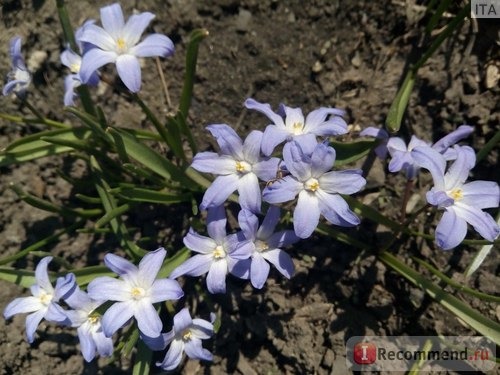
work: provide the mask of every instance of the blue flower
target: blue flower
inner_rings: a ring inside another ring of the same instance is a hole
[[[246,239],[250,240],[253,246],[252,254],[250,259],[238,262],[233,270],[233,274],[240,274],[245,278],[249,277],[253,286],[258,289],[262,288],[268,277],[270,269],[269,263],[273,264],[280,273],[287,278],[290,279],[294,272],[294,265],[291,258],[281,247],[287,246],[299,241],[293,230],[285,230],[274,232],[275,228],[279,221],[280,217],[280,209],[276,206],[270,206],[260,228],[257,216],[247,210],[241,210],[238,216],[238,221]]]
[[[215,316],[213,313],[211,322],[198,318],[192,319],[186,307],[174,316],[173,321],[173,329],[167,333],[162,335],[164,346],[169,345],[170,346],[162,362],[157,362],[156,365],[161,367],[163,370],[168,371],[175,369],[181,362],[184,351],[189,358],[208,361],[212,361],[213,355],[206,349],[202,348],[202,340],[209,339],[213,334],[214,329],[213,324]]]
[[[295,141],[286,144],[283,151],[284,159],[287,168],[291,174],[265,188],[263,192],[263,199],[269,203],[275,204],[293,200],[298,194],[298,200],[294,212],[293,219],[295,234],[301,238],[308,238],[317,226],[321,214],[332,224],[343,226],[353,226],[359,224],[360,220],[351,210],[340,194],[352,194],[360,190],[367,183],[361,175],[361,170],[330,171],[335,161],[336,154],[334,149],[322,143],[317,143],[312,150],[312,143],[304,143],[300,144]]]
[[[74,285],[74,275],[70,274],[63,278],[58,278],[55,289],[48,277],[47,268],[48,264],[53,258],[49,256],[42,259],[37,266],[35,272],[35,277],[36,283],[30,289],[33,296],[16,298],[8,304],[4,311],[4,316],[6,320],[16,314],[23,313],[30,313],[26,318],[26,332],[28,343],[34,342],[34,334],[41,320],[45,319],[52,322],[67,323],[67,317],[65,311],[58,303],[66,290],[66,285]]]
[[[377,156],[378,157],[383,160],[386,159],[388,151],[387,145],[389,138],[389,134],[386,130],[382,128],[372,127],[368,127],[360,132],[359,136],[365,136],[377,138],[379,141],[378,145],[375,147],[374,151]]]
[[[306,138],[316,140],[316,136],[328,136],[345,134],[347,131],[347,124],[343,118],[345,111],[334,108],[319,108],[309,113],[305,119],[300,108],[291,108],[281,104],[278,113],[273,112],[270,105],[257,102],[256,100],[250,98],[245,101],[245,106],[249,109],[257,110],[267,116],[273,122],[265,128],[262,144],[262,151],[264,155],[270,155],[276,146],[285,141],[295,140],[301,143],[301,138]]]
[[[221,155],[213,152],[200,152],[194,158],[191,166],[197,171],[219,175],[205,193],[200,207],[204,210],[211,207],[221,206],[234,191],[238,189],[240,206],[255,213],[261,212],[261,192],[258,179],[268,181],[275,177],[279,162],[279,158],[263,158],[260,154],[260,148],[263,137],[263,133],[259,131],[252,131],[243,142],[234,130],[226,124],[208,125],[207,128],[216,139],[221,149]]]
[[[187,248],[200,254],[193,256],[175,269],[173,271],[169,277],[176,278],[182,275],[198,276],[208,273],[206,279],[207,287],[210,293],[225,293],[226,289],[226,276],[231,271],[238,260],[248,259],[251,255],[252,245],[249,241],[245,239],[241,232],[234,234],[226,235],[226,225],[227,221],[223,205],[208,210],[207,221],[207,230],[210,237],[202,236],[196,233],[191,227],[188,234],[184,238],[184,243]]]
[[[492,216],[482,210],[486,208],[499,207],[500,191],[498,183],[490,181],[473,181],[465,184],[469,173],[475,162],[475,153],[468,147],[462,147],[454,146],[454,152],[457,158],[445,174],[446,162],[445,157],[435,150],[429,147],[420,147],[412,151],[412,156],[420,166],[429,170],[433,176],[434,186],[426,195],[427,202],[445,211],[436,228],[435,235],[437,246],[445,250],[451,249],[460,244],[467,234],[467,223],[471,224],[476,231],[484,238],[493,242],[498,236],[500,232],[499,226],[495,221]]]
[[[152,34],[148,36],[141,42],[139,41],[144,31],[155,16],[154,14],[147,12],[132,15],[125,24],[123,13],[120,5],[116,3],[100,9],[102,26],[87,25],[79,41],[91,43],[97,47],[89,50],[83,55],[80,73],[83,82],[88,82],[94,72],[105,64],[115,63],[119,76],[127,88],[134,93],[139,91],[141,86],[141,69],[138,57],[148,57],[159,56],[166,57],[172,55],[174,51],[174,44],[167,36],[160,34]]]
[[[414,179],[417,175],[419,167],[415,162],[412,156],[412,150],[418,147],[425,147],[430,146],[428,143],[421,140],[413,135],[407,147],[404,140],[398,137],[391,137],[387,143],[387,148],[391,156],[391,160],[387,169],[391,172],[397,172],[403,169],[408,179]],[[444,137],[433,145],[431,147],[441,154],[443,154],[446,160],[454,160],[456,157],[456,152],[452,149],[450,147],[473,132],[473,127],[467,125],[463,125]]]
[[[71,326],[77,329],[82,354],[87,363],[94,359],[96,352],[102,356],[111,356],[113,353],[113,342],[110,337],[106,337],[102,329],[101,320],[101,315],[95,311],[104,301],[97,301],[90,298],[86,292],[80,290],[75,281],[74,285],[67,284],[68,292],[64,291],[63,299],[71,309],[65,311]]]
[[[167,253],[162,247],[154,251],[146,254],[137,267],[126,259],[113,254],[107,254],[104,259],[106,266],[123,278],[121,280],[106,276],[95,279],[87,286],[89,297],[98,301],[119,301],[114,304],[104,313],[101,323],[105,336],[110,337],[133,317],[137,320],[139,330],[145,335],[151,337],[158,337],[161,333],[162,323],[153,304],[168,300],[177,300],[183,296],[183,292],[177,281],[168,279],[155,279]]]
[[[26,91],[30,84],[32,79],[32,75],[28,70],[25,64],[24,58],[21,54],[21,38],[17,36],[10,40],[10,48],[9,53],[11,57],[12,65],[12,70],[8,73],[7,78],[8,81],[2,90],[2,94],[6,96],[13,92],[18,96],[22,98],[26,95]]]
[[[95,20],[88,20],[81,27],[76,30],[75,35],[79,51],[74,51],[69,47],[61,53],[61,60],[62,64],[69,68],[71,72],[65,78],[65,83],[64,106],[73,106],[77,94],[74,92],[76,88],[82,84],[82,80],[80,76],[80,71],[82,59],[80,54],[84,54],[87,50],[96,47],[88,43],[82,43],[79,39],[83,34],[83,30],[88,26],[94,24]],[[86,84],[96,87],[99,82],[99,76],[96,70],[91,75]]]

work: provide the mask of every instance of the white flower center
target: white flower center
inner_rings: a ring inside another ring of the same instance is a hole
[[[455,201],[460,200],[463,198],[463,193],[462,189],[458,188],[456,188],[446,192],[448,196],[455,200]]]
[[[213,252],[213,257],[216,259],[221,259],[226,257],[226,253],[223,247],[224,246],[219,245],[217,246],[216,246]]]
[[[263,252],[269,249],[269,246],[267,242],[260,240],[256,240],[255,243],[255,247],[257,251],[262,252]]]
[[[89,315],[87,320],[91,325],[95,325],[99,324],[100,320],[100,317],[97,315],[92,314],[90,315]]]
[[[39,297],[40,302],[46,306],[50,304],[53,298],[53,296],[54,295],[43,292],[42,292]]]
[[[70,65],[70,68],[69,66],[71,72],[75,74],[79,73],[81,65],[80,63],[74,63]]]
[[[137,300],[141,299],[146,295],[146,291],[143,288],[139,287],[133,287],[131,290],[131,294],[133,299]]]
[[[295,122],[292,126],[292,132],[294,135],[298,135],[303,134],[304,124],[301,122]]]
[[[314,192],[316,192],[319,188],[320,186],[319,181],[315,178],[309,178],[304,184],[304,188],[309,191]]]
[[[192,332],[188,329],[186,329],[182,334],[182,339],[185,341],[190,341],[192,337]]]
[[[244,161],[236,161],[236,165],[235,167],[237,172],[241,174],[245,174],[252,171],[252,167],[248,162]]]
[[[125,39],[120,37],[116,41],[116,51],[118,54],[122,54],[127,53],[128,49],[127,43],[126,43]]]

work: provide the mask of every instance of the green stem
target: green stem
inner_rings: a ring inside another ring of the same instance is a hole
[[[32,118],[28,118],[19,116],[15,116],[0,112],[0,118],[5,120],[10,121],[17,123],[34,124],[41,124],[49,126],[54,128],[67,129],[72,127],[68,125],[61,122],[56,121],[44,118],[41,119],[37,117],[36,119]]]

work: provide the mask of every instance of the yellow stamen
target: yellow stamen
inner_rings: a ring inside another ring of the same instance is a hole
[[[310,178],[305,184],[305,189],[310,191],[313,192],[317,191],[319,188],[320,187],[319,182],[318,180],[314,178]]]
[[[95,315],[92,315],[88,317],[88,322],[93,325],[97,324],[98,323],[100,319],[99,316]]]
[[[300,122],[295,122],[292,126],[293,133],[296,135],[301,134],[302,134],[303,128],[304,128],[304,124]]]
[[[186,330],[183,334],[182,337],[184,341],[188,341],[192,338],[192,334],[190,330]]]
[[[243,174],[247,173],[251,171],[251,165],[248,163],[244,161],[236,161],[236,171],[242,174]]]
[[[50,303],[53,297],[51,294],[49,294],[42,292],[42,294],[39,298],[42,304],[47,305]]]
[[[131,291],[132,297],[137,300],[143,298],[145,295],[146,294],[144,289],[140,287],[133,287]]]
[[[259,240],[258,239],[255,243],[256,250],[260,252],[261,252],[265,251],[269,249],[269,246],[267,242]]]
[[[214,249],[213,256],[216,259],[220,259],[225,257],[226,256],[226,252],[225,251],[221,245],[219,245]]]
[[[126,51],[126,43],[124,39],[122,38],[118,38],[118,40],[116,41],[118,52],[122,53]]]
[[[79,73],[81,65],[77,63],[73,64],[70,65],[70,70],[71,72],[77,74],[75,73]]]
[[[452,190],[451,191],[448,195],[455,200],[459,200],[463,198],[463,193],[461,189],[457,188],[456,188]]]

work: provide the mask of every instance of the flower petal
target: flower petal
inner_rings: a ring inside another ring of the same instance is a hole
[[[122,327],[131,319],[134,314],[134,301],[129,301],[125,302],[121,302],[115,303],[111,306],[106,311],[102,317],[101,322],[102,328],[104,333],[106,337],[111,337],[116,331]]]
[[[188,234],[184,237],[183,242],[186,247],[193,251],[200,253],[207,254],[211,254],[217,245],[215,241],[212,238],[200,235],[193,230],[193,228],[190,228]],[[225,233],[225,227],[224,230]]]
[[[320,178],[324,173],[332,169],[333,165],[335,161],[336,154],[334,149],[322,143],[318,143],[316,147],[311,156],[311,173],[312,177],[316,178]]]
[[[305,120],[301,108],[293,108],[283,105],[283,107],[286,116],[285,121],[285,126],[290,134],[304,134]],[[296,133],[296,127],[300,126],[301,130],[300,133]]]
[[[256,235],[257,239],[266,240],[272,235],[280,219],[280,208],[276,206],[270,205],[266,214],[263,220],[261,227],[257,229]]]
[[[467,224],[465,220],[457,216],[454,210],[448,210],[444,212],[444,213],[436,228],[435,233],[435,238],[437,246],[444,250],[448,250],[453,248],[459,245],[465,237],[467,232]]]
[[[193,324],[190,330],[193,335],[194,336],[199,339],[207,339],[214,335],[213,334],[214,328],[212,323],[206,320],[196,318],[192,320],[192,324]]]
[[[321,189],[328,193],[351,194],[355,193],[361,190],[366,184],[366,180],[362,176],[362,170],[344,170],[342,171],[333,171],[326,173],[319,178],[319,182]]]
[[[105,51],[95,48],[90,50],[83,56],[81,65],[79,73],[81,79],[83,83],[87,83],[90,79],[95,71],[106,64],[115,62],[118,56],[115,52],[111,51]]]
[[[200,340],[196,338],[191,338],[185,345],[184,349],[187,356],[192,359],[204,360],[208,361],[212,361],[213,356],[208,350],[203,348]]]
[[[78,327],[77,332],[79,339],[80,345],[80,349],[85,360],[85,361],[89,362],[93,360],[95,356],[96,352],[96,346],[93,339],[91,334],[90,327],[86,324]]]
[[[261,103],[249,97],[244,103],[245,107],[249,109],[258,111],[266,116],[271,120],[273,124],[279,127],[284,128],[285,126],[282,117],[273,111],[270,105],[266,103]]]
[[[202,255],[196,255],[186,260],[182,264],[175,268],[169,276],[169,278],[174,279],[182,275],[197,276],[203,275],[209,271],[213,260],[213,254],[204,254]]]
[[[280,249],[274,249],[263,252],[262,255],[265,259],[275,266],[278,271],[284,276],[289,279],[293,276],[295,270],[293,261],[289,254],[284,251]]]
[[[231,155],[219,155],[213,152],[202,152],[196,154],[192,162],[191,167],[201,172],[214,174],[219,175],[225,175],[232,174],[236,173],[236,162]]]
[[[191,326],[193,322],[188,308],[184,308],[176,314],[173,319],[173,323],[174,327],[176,333],[180,334]]]
[[[430,147],[427,146],[423,147],[417,147],[411,151],[412,158],[415,160],[416,164],[423,168],[427,169],[431,174],[433,178],[434,183],[436,190],[444,190],[445,186],[444,177],[444,173],[446,166],[446,161],[442,155]]]
[[[102,50],[102,52],[115,52],[116,48],[116,39],[111,35],[104,29],[96,25],[91,24],[86,26],[79,40],[79,41],[83,42],[90,43],[95,46]],[[87,49],[85,55],[91,51]]]
[[[112,355],[113,353],[113,342],[111,338],[105,336],[103,331],[100,328],[99,331],[93,333],[92,336],[98,352],[100,356],[108,357]]]
[[[264,285],[268,277],[270,269],[269,264],[265,260],[260,253],[256,252],[253,256],[252,259],[250,271],[250,279],[253,286],[257,289],[261,289]]]
[[[41,302],[39,298],[31,296],[26,297],[20,297],[15,299],[8,304],[5,309],[3,313],[5,319],[10,319],[14,315],[22,313],[29,313],[37,311],[45,307]]]
[[[265,129],[261,144],[261,148],[262,152],[265,156],[270,156],[273,152],[275,147],[286,140],[289,134],[284,127],[279,127],[275,125],[268,125]]]
[[[153,34],[146,37],[143,41],[131,48],[129,52],[134,55],[138,57],[152,57],[156,56],[167,57],[173,55],[175,48],[173,43],[171,39],[164,35],[160,34]]]
[[[180,339],[176,339],[172,341],[172,342],[162,362],[158,362],[155,364],[163,369],[163,370],[168,371],[174,370],[181,362],[185,346],[183,341]]]
[[[146,299],[142,299],[135,302],[135,309],[134,316],[137,322],[139,330],[145,335],[151,337],[156,337],[160,336],[163,325],[158,313],[150,301]]]
[[[439,140],[431,147],[440,153],[444,153],[448,148],[456,143],[462,139],[470,135],[474,130],[473,126],[463,125]]]
[[[295,141],[293,141],[285,144],[283,151],[283,155],[284,161],[288,169],[292,175],[300,181],[304,182],[311,178],[311,161],[310,157],[305,154],[302,149],[299,143]]]
[[[224,205],[219,205],[208,210],[207,219],[207,230],[210,237],[218,244],[222,244],[226,236],[226,228],[227,220]]]
[[[146,12],[141,12],[143,13],[135,14],[130,16],[125,24],[120,31],[121,37],[126,41],[127,45],[132,46],[136,45],[143,33],[150,23],[155,17],[154,13]]]
[[[307,116],[305,120],[305,132],[315,132],[316,129],[326,121],[327,117],[331,115],[336,117],[343,116],[347,113],[343,110],[335,108],[322,107],[317,109],[310,112]]]
[[[52,292],[54,289],[48,275],[47,268],[53,257],[49,256],[41,259],[36,268],[35,273],[35,278],[36,282],[41,288],[47,292]]]
[[[212,135],[216,140],[221,150],[222,154],[229,155],[236,159],[240,161],[244,160],[243,151],[243,144],[240,137],[238,135],[229,125],[225,124],[215,124],[205,127]]]
[[[118,74],[120,78],[125,85],[131,92],[135,93],[140,91],[141,85],[141,70],[139,60],[134,55],[128,54],[122,54],[117,57],[116,62],[116,66]]]
[[[244,160],[253,165],[259,161],[260,156],[261,144],[263,136],[263,132],[256,130],[252,130],[247,136],[244,141],[242,150],[243,154]]]
[[[457,149],[457,156],[456,160],[452,163],[444,177],[445,181],[445,190],[450,190],[457,187],[461,187],[466,180],[472,167],[469,162],[468,157],[468,153],[460,148],[461,149]]]
[[[139,263],[138,268],[137,280],[143,288],[145,288],[152,285],[155,280],[158,273],[163,263],[163,261],[167,253],[165,249],[161,247],[156,250],[148,253],[147,253]]]
[[[473,226],[475,230],[484,238],[490,241],[494,241],[498,236],[500,232],[500,228],[491,215],[473,206],[469,206],[461,203],[462,202],[456,202],[453,209],[457,216],[464,220]]]
[[[127,260],[117,255],[111,253],[105,254],[104,261],[105,265],[109,268],[114,272],[122,277],[126,277],[130,275],[134,275],[138,273],[138,268],[134,264]]]
[[[340,135],[347,133],[347,124],[345,120],[341,117],[334,117],[327,121],[320,124],[313,129],[315,131],[307,130],[317,136],[324,136],[322,137]]]
[[[299,241],[301,239],[296,236],[294,231],[290,230],[284,230],[275,233],[271,235],[271,236],[267,238],[267,242],[270,248],[279,248],[293,244]]]
[[[36,330],[39,324],[43,318],[46,312],[45,308],[28,315],[26,318],[26,333],[27,339],[30,344],[33,343]]]
[[[267,182],[273,180],[275,180],[278,174],[280,161],[278,158],[273,157],[267,160],[263,160],[257,163],[252,166],[252,170],[257,176],[260,180]]]
[[[326,219],[331,223],[335,225],[350,227],[360,224],[360,219],[351,211],[348,205],[345,201],[340,195],[336,194],[329,194],[325,192],[320,189],[316,193],[320,203],[319,204],[321,212]]]
[[[218,293],[226,293],[226,277],[228,270],[227,261],[224,259],[220,259],[213,262],[207,275],[206,282],[209,292],[213,294]]]
[[[205,210],[222,205],[233,192],[238,189],[239,176],[235,174],[230,174],[232,175],[219,176],[214,180],[210,187],[206,190],[204,195],[200,206],[201,210]]]
[[[246,239],[254,241],[258,228],[259,223],[257,216],[250,211],[246,209],[241,209],[238,215],[238,223],[244,234]]]
[[[247,173],[239,179],[238,184],[239,204],[243,209],[247,209],[254,213],[260,213],[261,207],[261,192],[257,176],[253,173]]]
[[[273,204],[285,202],[293,200],[300,191],[303,190],[303,184],[291,176],[287,176],[282,179],[280,179],[265,187],[263,191],[263,199],[267,202]]]
[[[463,197],[461,201],[464,204],[475,207],[479,209],[499,207],[500,190],[499,186],[496,182],[490,181],[473,181],[465,184],[461,187]]]
[[[320,210],[318,203],[318,199],[315,194],[302,190],[299,194],[298,201],[294,211],[293,218],[294,230],[296,235],[301,238],[308,238],[316,228],[319,222]]]
[[[107,276],[98,277],[91,281],[88,286],[87,289],[89,297],[95,300],[100,301],[104,301],[108,300],[113,301],[126,301],[130,300],[131,296],[131,292],[130,287],[125,281],[112,278]]]
[[[177,281],[169,279],[157,279],[152,285],[150,289],[150,295],[151,303],[155,303],[170,300],[177,300],[183,297],[184,293]]]
[[[123,14],[122,9],[119,3],[115,3],[108,6],[102,7],[100,10],[101,22],[104,28],[114,39],[118,39],[121,35],[120,35],[124,26],[124,18]]]

